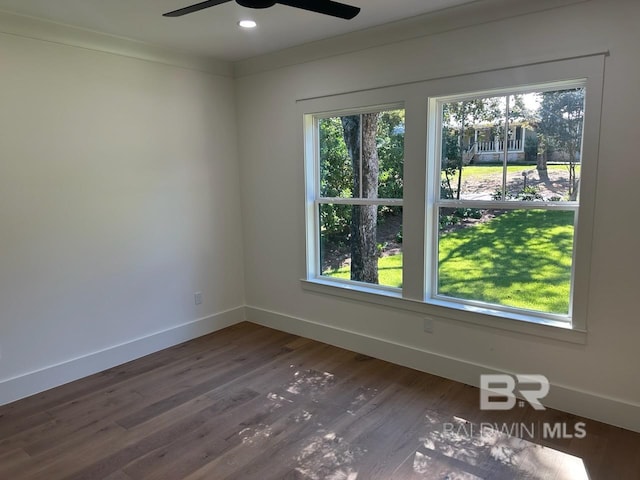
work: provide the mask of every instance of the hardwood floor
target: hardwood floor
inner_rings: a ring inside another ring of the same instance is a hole
[[[375,479],[557,479],[640,480],[640,434],[551,410],[540,412],[525,407],[506,412],[480,412],[478,389],[330,346],[248,323],[243,323],[0,408],[0,479],[98,479],[121,480],[148,479],[306,479],[360,480]],[[586,438],[543,439],[543,422],[566,423],[571,434],[577,422],[585,422]]]

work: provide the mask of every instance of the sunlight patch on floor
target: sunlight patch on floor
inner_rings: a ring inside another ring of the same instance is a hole
[[[514,478],[526,478],[530,480],[590,480],[583,460],[550,447],[544,446],[508,433],[513,432],[526,433],[530,427],[525,425],[496,425],[495,429],[488,424],[475,424],[458,417],[445,418],[433,413],[425,416],[425,435],[420,438],[420,442],[413,459],[413,472],[424,479],[445,478],[460,480],[473,480],[485,478],[509,479]]]
[[[297,466],[295,470],[306,479],[313,480],[356,480],[359,476],[354,464],[366,451],[352,446],[334,432],[325,432],[319,431],[320,435],[316,436],[300,453],[296,458]]]
[[[332,385],[335,381],[334,375],[328,372],[320,372],[313,370],[307,370],[305,371],[296,371],[294,374],[294,380],[290,383],[286,389],[287,392],[297,395],[301,394],[312,393],[322,390]]]

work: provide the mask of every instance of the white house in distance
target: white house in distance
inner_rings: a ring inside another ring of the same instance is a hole
[[[471,134],[465,135],[464,143],[465,149],[464,160],[465,164],[488,163],[502,162],[505,146],[501,127],[497,127],[491,124],[481,124],[473,127]],[[525,140],[528,134],[535,138],[535,133],[531,128],[524,125],[513,123],[509,129],[507,142],[508,156],[508,160],[515,162],[525,162]]]
[[[466,134],[463,142],[464,146],[464,165],[475,164],[502,163],[504,155],[504,142],[501,128],[491,124],[480,124],[472,127],[471,132]],[[538,134],[532,126],[524,123],[513,123],[509,130],[507,143],[508,155],[508,162],[519,163],[535,163],[538,155],[542,155],[538,148]],[[560,151],[552,151],[547,154],[547,161],[554,162],[569,162],[568,153]],[[537,154],[526,155],[527,140],[533,142],[533,148],[537,149]],[[579,150],[576,154],[576,160],[580,162],[580,153]]]

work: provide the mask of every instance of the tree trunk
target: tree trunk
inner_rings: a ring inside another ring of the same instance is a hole
[[[544,152],[537,155],[536,167],[538,171],[546,171],[547,169],[547,160],[546,156],[547,156],[546,152]]]
[[[546,183],[549,182],[548,170],[547,166],[548,156],[548,151],[547,147],[543,143],[543,147],[542,151],[539,151],[537,155],[537,163],[536,167],[540,180]]]
[[[576,174],[576,160],[574,152],[570,152],[569,177],[569,197],[570,201],[576,201],[578,196],[579,184],[579,180]]]
[[[464,164],[464,138],[466,117],[466,113],[464,109],[464,103],[462,109],[460,133],[459,140],[459,153],[460,155],[458,167],[458,171],[457,188],[456,199],[460,201],[462,182],[462,176]]]
[[[378,117],[377,113],[354,116],[348,116],[342,117],[344,139],[352,164],[354,175],[354,182],[353,197],[372,199],[377,198],[379,166],[376,139]],[[377,284],[378,280],[377,253],[377,206],[352,205],[351,234],[351,280]]]
[[[540,180],[546,183],[549,182],[549,178],[546,159],[545,156],[547,155],[539,155],[538,158],[536,167]]]

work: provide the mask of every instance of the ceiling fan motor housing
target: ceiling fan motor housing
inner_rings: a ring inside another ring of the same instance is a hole
[[[258,9],[267,8],[271,7],[277,3],[275,0],[235,0],[238,4],[245,7]]]

